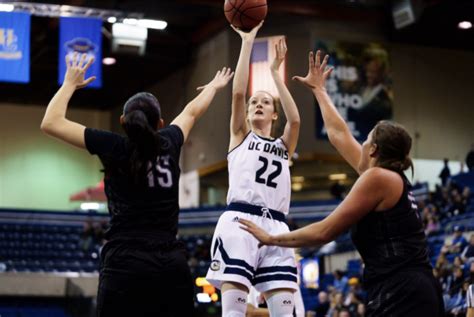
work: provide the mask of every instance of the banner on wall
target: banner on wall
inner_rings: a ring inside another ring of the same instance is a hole
[[[31,16],[29,13],[17,12],[0,12],[0,81],[22,83],[28,83],[30,79],[30,34]]]
[[[279,97],[279,95],[275,85],[271,74],[270,67],[275,57],[275,45],[285,36],[271,36],[273,37],[257,38],[254,43],[251,55],[250,66],[250,72],[249,87],[250,95],[257,91],[266,91],[274,96]],[[279,70],[281,77],[285,80],[286,63],[284,60]]]
[[[348,124],[354,137],[359,141],[364,141],[369,133],[378,121],[392,119],[393,113],[393,100],[392,79],[390,73],[390,62],[388,50],[383,45],[376,43],[358,43],[318,40],[315,46],[315,50],[322,50],[322,57],[326,54],[330,55],[329,65],[335,68],[326,83],[327,91],[339,112]],[[320,139],[327,139],[327,134],[319,107],[316,107],[316,137]]]
[[[102,43],[101,31],[102,25],[102,20],[97,18],[60,17],[59,60],[59,79],[58,81],[60,85],[63,83],[66,70],[65,56],[69,54],[71,58],[75,51],[79,54],[87,53],[87,59],[94,57],[95,61],[87,71],[85,78],[96,76],[96,80],[86,87],[100,88],[102,85],[101,71],[102,63],[101,53]]]

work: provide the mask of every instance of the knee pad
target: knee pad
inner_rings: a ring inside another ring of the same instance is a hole
[[[248,294],[244,291],[237,289],[230,289],[222,293],[222,317],[245,317],[247,306],[247,298]]]
[[[293,317],[294,307],[295,305],[294,300],[294,296],[292,292],[288,292],[282,291],[283,292],[278,292],[272,295],[266,299],[267,304],[271,317]]]

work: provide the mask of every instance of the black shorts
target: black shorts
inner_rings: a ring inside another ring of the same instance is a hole
[[[411,271],[395,273],[395,276],[367,287],[368,296],[366,305],[367,317],[440,317],[444,316],[444,307],[441,289],[439,284],[430,271]]]
[[[97,303],[97,316],[101,317],[116,316],[154,316],[173,317],[194,316],[193,284],[189,268],[187,263],[185,250],[176,242],[171,244],[162,245],[110,243],[104,247],[101,257],[101,267]]]

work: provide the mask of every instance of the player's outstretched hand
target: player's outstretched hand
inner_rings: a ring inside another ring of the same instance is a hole
[[[272,237],[272,236],[251,221],[243,219],[239,219],[239,221],[243,226],[239,227],[242,229],[248,232],[254,236],[260,243],[259,242],[259,247],[266,245],[271,245]]]
[[[279,68],[285,59],[287,51],[286,39],[282,37],[279,41],[275,46],[275,57],[272,63],[271,68],[273,70],[278,72]]]
[[[82,54],[79,59],[78,52],[74,52],[72,59],[72,61],[69,55],[70,54],[66,55],[66,62],[67,70],[65,76],[64,85],[73,85],[77,89],[82,88],[86,86],[96,79],[95,75],[85,80],[85,74],[94,61],[94,59],[92,56],[86,63],[87,54]]]
[[[244,32],[244,31],[237,28],[233,25],[231,23],[231,27],[241,36],[242,40],[248,40],[253,41],[255,38],[257,33],[262,26],[264,22],[263,19],[261,22],[250,31],[248,32]]]
[[[325,88],[325,84],[326,80],[330,75],[333,69],[332,67],[327,68],[327,64],[329,59],[329,55],[325,56],[321,63],[321,51],[318,50],[316,54],[311,51],[309,54],[309,65],[308,74],[304,77],[298,76],[294,76],[292,79],[302,83],[311,89],[320,88]]]
[[[218,71],[212,81],[208,84],[204,86],[197,87],[198,91],[202,90],[208,86],[214,87],[217,91],[218,90],[226,86],[235,73],[233,72],[232,72],[230,68],[224,67],[223,69]]]

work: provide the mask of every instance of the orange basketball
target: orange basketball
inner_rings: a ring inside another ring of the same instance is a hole
[[[266,17],[267,13],[267,0],[226,0],[224,6],[224,12],[227,19],[231,24],[240,29],[247,30],[251,29],[257,25]]]

